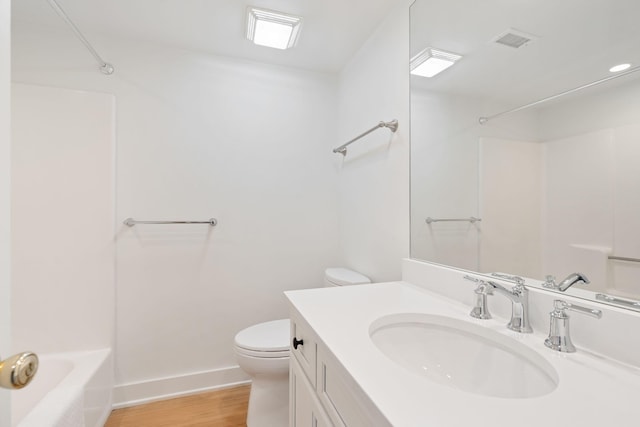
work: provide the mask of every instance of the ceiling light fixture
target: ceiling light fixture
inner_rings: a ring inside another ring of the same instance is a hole
[[[463,56],[456,54],[428,47],[423,50],[411,59],[410,64],[411,74],[412,74],[424,77],[432,77],[443,71],[451,66]]]
[[[608,70],[613,73],[614,73],[626,70],[626,69],[630,68],[631,64],[627,63],[623,63],[612,67]]]
[[[251,7],[247,7],[247,38],[258,45],[270,47],[278,49],[285,49],[293,47],[297,41],[302,21],[302,17],[284,14],[279,12]]]

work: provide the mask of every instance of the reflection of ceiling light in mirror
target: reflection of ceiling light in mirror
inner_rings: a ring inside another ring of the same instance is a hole
[[[453,65],[457,61],[463,56],[428,47],[413,57],[410,62],[411,75],[412,74],[424,77],[432,77]]]
[[[297,41],[302,20],[302,18],[273,11],[248,7],[247,10],[247,38],[258,45],[281,49],[285,49],[293,47]]]
[[[631,64],[627,63],[623,63],[625,64],[620,64],[612,67],[608,70],[613,73],[623,71],[629,68],[630,68]]]

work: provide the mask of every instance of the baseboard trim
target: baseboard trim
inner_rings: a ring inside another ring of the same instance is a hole
[[[116,409],[184,396],[242,385],[250,382],[249,377],[237,366],[188,374],[179,376],[155,379],[140,382],[116,385],[113,394],[113,408]]]

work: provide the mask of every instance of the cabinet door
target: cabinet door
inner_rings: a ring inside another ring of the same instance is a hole
[[[290,364],[290,427],[333,427],[333,425],[324,411],[315,395],[315,391],[309,382],[307,377],[296,360],[292,358]]]

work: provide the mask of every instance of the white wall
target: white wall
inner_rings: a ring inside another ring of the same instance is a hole
[[[401,275],[400,259],[409,256],[409,84],[408,69],[409,47],[409,22],[408,3],[402,2],[377,29],[351,60],[340,75],[338,114],[338,136],[333,141],[334,148],[351,139],[381,121],[399,120],[399,129],[394,135],[387,129],[380,129],[351,145],[345,158],[338,154],[334,154],[334,166],[339,172],[340,218],[340,232],[345,264],[379,282],[400,279]]]
[[[479,209],[482,220],[480,227],[482,231],[479,248],[479,272],[506,272],[532,278],[544,277],[542,270],[542,240],[541,242],[543,202],[543,145],[535,142],[490,138],[480,138]]]
[[[472,224],[468,222],[441,222],[426,224],[426,218],[458,218],[479,217],[478,206],[478,135],[481,129],[477,121],[479,101],[463,97],[449,96],[419,89],[419,76],[412,78],[411,105],[411,146],[411,253],[413,257],[473,270],[478,270],[478,252],[480,223]]]
[[[10,279],[10,145],[10,28],[10,0],[0,0],[0,356],[9,357],[10,347]],[[10,427],[11,417],[10,392],[6,390],[0,390],[0,427]]]
[[[111,95],[37,86],[16,84],[12,89],[11,217],[12,283],[12,331],[14,348],[42,353],[89,350],[113,347],[114,327],[115,266],[114,245],[115,100]]]
[[[113,93],[117,101],[117,279],[116,404],[231,383],[246,378],[237,368],[232,348],[235,332],[254,323],[287,315],[283,290],[321,286],[324,268],[339,263],[336,181],[331,150],[337,139],[335,110],[337,86],[335,76],[125,41],[107,40],[88,34],[99,52],[117,68],[113,76],[104,76],[97,71],[96,64],[76,39],[64,33],[40,33],[36,29],[16,28],[14,46],[14,77],[17,81]],[[142,219],[218,219],[218,226],[138,226],[131,228],[119,224],[127,217]],[[399,266],[399,255],[392,261]]]

